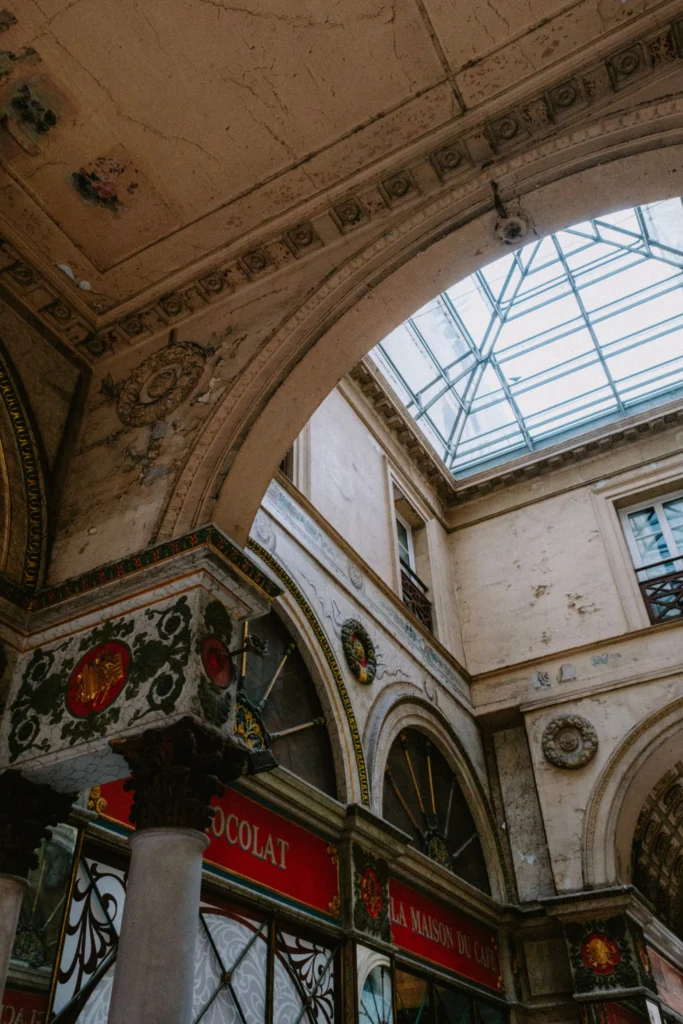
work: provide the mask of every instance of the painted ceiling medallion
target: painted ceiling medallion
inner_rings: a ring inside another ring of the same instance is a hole
[[[206,357],[202,347],[192,342],[175,342],[175,332],[171,332],[171,339],[169,344],[143,361],[126,381],[119,397],[117,409],[120,420],[127,426],[137,426],[162,420],[174,410],[191,394],[198,382],[204,369]]]
[[[232,671],[230,656],[224,643],[215,636],[207,636],[203,642],[201,654],[203,668],[211,682],[221,688],[225,688],[230,683]]]
[[[110,641],[92,648],[80,660],[70,675],[66,699],[67,708],[73,716],[83,718],[93,714],[98,714],[110,705],[120,693],[126,681],[131,657],[129,649],[126,645],[117,641]]]
[[[604,933],[593,933],[586,938],[581,948],[581,956],[584,966],[596,975],[604,976],[612,974],[621,961],[621,956],[617,944]]]
[[[342,644],[346,660],[353,675],[361,684],[371,684],[375,678],[376,670],[376,657],[374,645],[367,631],[359,621],[354,619],[348,619],[342,624],[341,634]]]
[[[545,728],[542,737],[542,749],[546,760],[558,767],[572,769],[584,766],[594,758],[598,747],[598,738],[596,730],[588,720],[578,715],[565,715],[552,720]]]
[[[378,918],[382,910],[383,904],[382,890],[378,875],[375,869],[371,866],[367,866],[362,873],[360,880],[360,894],[368,916],[374,920]]]

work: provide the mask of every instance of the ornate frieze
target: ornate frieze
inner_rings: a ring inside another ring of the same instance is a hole
[[[598,738],[596,730],[588,720],[578,715],[565,715],[554,719],[545,727],[542,738],[542,749],[546,761],[560,768],[573,769],[579,768],[589,763],[595,756],[598,746]]]
[[[110,740],[135,737],[151,727],[168,727],[187,717],[208,731],[228,739],[245,760],[250,748],[234,729],[238,674],[231,660],[245,648],[229,649],[236,622],[266,612],[269,606],[263,587],[237,569],[234,559],[220,557],[212,546],[180,546],[174,557],[137,565],[132,579],[124,572],[98,600],[98,625],[88,628],[93,603],[82,595],[66,609],[58,605],[49,611],[49,632],[37,633],[46,614],[36,613],[29,621],[29,632],[35,634],[28,651],[19,658],[0,731],[0,764],[20,769],[38,781],[44,778],[60,790],[75,790],[121,777],[126,768],[110,746]],[[261,584],[267,579],[245,555],[242,563]],[[267,580],[271,594],[280,590]],[[254,651],[258,639],[253,638],[249,648]]]
[[[655,989],[651,970],[646,968],[639,950],[644,944],[642,931],[627,915],[618,915],[603,919],[592,918],[584,921],[565,921],[564,926],[575,992],[581,994],[611,990]]]
[[[201,346],[190,342],[179,343],[173,340],[173,331],[170,344],[154,353],[142,362],[125,382],[118,398],[117,411],[120,419],[127,427],[153,423],[164,419],[190,395],[196,386],[204,369],[206,356]]]

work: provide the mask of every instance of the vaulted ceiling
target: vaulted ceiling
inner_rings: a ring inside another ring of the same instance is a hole
[[[427,191],[442,178],[518,145],[549,121],[561,121],[677,57],[681,41],[678,28],[657,34],[680,5],[654,0],[451,0],[310,0],[229,2],[221,0],[12,0],[0,16],[0,229],[4,238],[0,269],[20,291],[36,288],[36,267],[43,287],[28,303],[92,356],[115,344],[101,329],[153,300],[157,310],[141,326],[129,321],[128,339],[161,326],[176,315],[178,302],[191,311],[269,268],[277,268],[343,236],[348,230]],[[430,166],[411,169],[411,160],[430,155]],[[67,309],[54,302],[58,294],[68,299]]]

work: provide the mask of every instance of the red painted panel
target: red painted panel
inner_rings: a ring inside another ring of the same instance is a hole
[[[604,1007],[607,1024],[645,1024],[644,1018],[634,1013],[620,1004],[615,1002],[605,1002]]]
[[[335,917],[340,913],[338,850],[324,839],[233,788],[227,788],[224,798],[211,800],[217,810],[212,824],[207,832],[210,842],[204,856],[205,862],[219,867],[232,874],[256,883],[288,899]],[[132,796],[124,791],[122,781],[101,786],[101,796],[108,802],[104,816],[119,823],[127,824]]]
[[[392,939],[400,948],[496,991],[501,991],[503,987],[502,975],[496,937],[494,932],[444,906],[392,877],[390,885]]]
[[[664,1003],[678,1014],[683,1016],[683,973],[662,957],[652,948],[648,947],[649,958],[659,994]]]
[[[0,1008],[0,1024],[46,1024],[47,996],[6,988],[2,1000],[2,1004]]]

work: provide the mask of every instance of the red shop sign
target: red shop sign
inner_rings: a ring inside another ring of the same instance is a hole
[[[204,856],[205,864],[255,883],[279,895],[327,915],[338,917],[340,912],[338,849],[323,838],[229,786],[223,798],[214,798],[210,803],[217,809],[213,821],[207,832],[210,842]],[[133,796],[124,790],[122,781],[101,786],[100,795],[107,803],[101,812],[102,816],[129,827],[129,813]]]
[[[605,1002],[603,1006],[605,1013],[605,1019],[608,1024],[645,1024],[644,1019],[618,1003],[614,1002]]]
[[[391,929],[393,942],[402,949],[496,991],[501,991],[503,987],[502,972],[495,933],[433,900],[392,877],[389,885],[391,909]]]
[[[6,988],[3,995],[0,1010],[0,1024],[45,1024],[46,1020],[47,1000],[44,995],[37,994]]]

